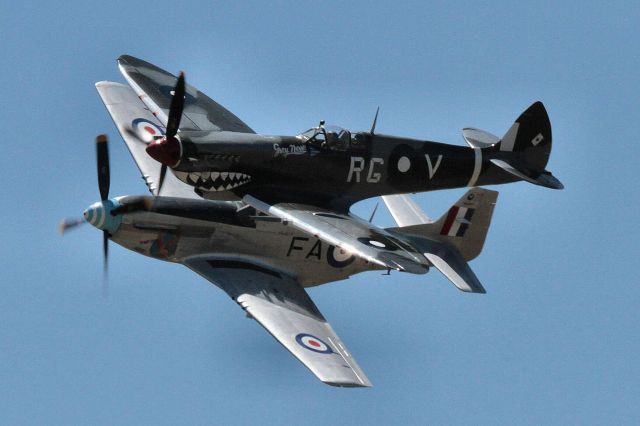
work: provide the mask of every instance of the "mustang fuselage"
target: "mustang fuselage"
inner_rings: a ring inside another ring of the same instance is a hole
[[[268,216],[259,216],[253,208],[239,208],[243,204],[217,201],[159,197],[125,196],[98,202],[87,209],[85,216],[87,221],[102,230],[108,231],[111,240],[132,251],[161,260],[181,263],[184,259],[203,254],[227,257],[237,263],[245,261],[262,262],[296,277],[302,286],[306,287],[344,279],[359,272],[382,269],[381,267],[361,259],[319,239],[312,237]]]

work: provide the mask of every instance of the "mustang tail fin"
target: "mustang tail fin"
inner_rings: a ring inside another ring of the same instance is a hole
[[[556,189],[563,189],[562,183],[549,172],[545,170],[551,151],[552,143],[552,135],[550,121],[544,105],[538,101],[533,104],[519,116],[501,140],[490,149],[494,150],[490,155],[491,161],[494,165],[519,178],[534,184]]]
[[[467,261],[477,257],[481,251],[484,244],[491,220],[498,193],[494,191],[478,188],[472,188],[463,195],[441,218],[434,222],[387,229],[389,231],[399,233],[409,238],[413,246],[425,255],[430,264],[439,270],[459,289],[466,292],[485,293],[484,288],[467,263]]]
[[[393,231],[427,238],[437,241],[446,243],[456,248],[465,260],[471,260],[479,255],[483,247],[490,224],[498,193],[499,192],[476,187],[469,190],[445,213],[435,222],[392,228]]]

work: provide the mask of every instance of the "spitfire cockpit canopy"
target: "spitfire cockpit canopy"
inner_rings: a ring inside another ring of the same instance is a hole
[[[318,127],[314,127],[298,135],[301,138],[306,142],[317,146],[323,148],[335,150],[345,150],[352,146],[357,146],[364,145],[364,134],[358,133],[352,135],[351,132],[341,127],[333,125],[325,126],[322,122]]]

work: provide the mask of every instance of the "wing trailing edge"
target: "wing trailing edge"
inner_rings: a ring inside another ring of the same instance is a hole
[[[265,262],[250,257],[213,254],[195,256],[184,259],[184,265],[219,287],[224,291],[245,311],[324,383],[332,386],[345,387],[372,387],[371,383],[339,337],[295,278]]]

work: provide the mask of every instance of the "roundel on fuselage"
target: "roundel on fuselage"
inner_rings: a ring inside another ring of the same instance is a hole
[[[387,165],[388,171],[388,181],[391,186],[404,184],[408,182],[423,182],[426,177],[425,171],[426,169],[426,163],[424,157],[419,154],[421,153],[405,143],[395,146],[390,154]]]

